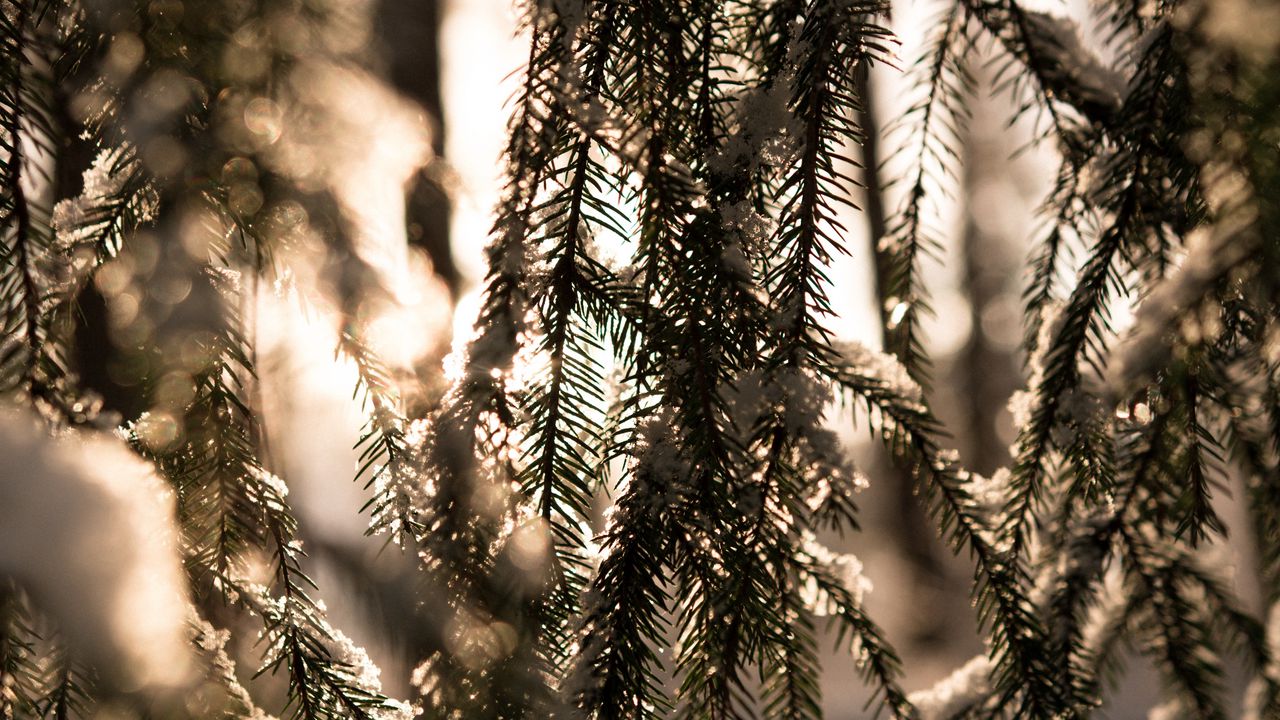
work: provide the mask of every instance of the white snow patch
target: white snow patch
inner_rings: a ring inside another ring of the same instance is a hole
[[[928,689],[911,693],[908,699],[916,709],[920,720],[944,720],[977,703],[990,691],[989,676],[993,666],[989,658],[983,654],[973,658],[950,675]]]
[[[128,450],[117,437],[84,431],[69,431],[56,438],[46,435],[31,416],[9,412],[0,414],[0,456],[6,458],[0,471],[0,573],[10,574],[29,590],[38,607],[54,616],[72,644],[112,683],[123,689],[156,691],[181,687],[192,680],[193,664],[187,626],[189,607],[172,520],[172,496],[149,464]]]

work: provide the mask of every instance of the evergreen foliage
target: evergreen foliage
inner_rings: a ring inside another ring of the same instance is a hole
[[[515,96],[479,314],[448,387],[420,419],[404,406],[402,382],[371,341],[366,315],[387,293],[361,249],[357,215],[337,181],[349,167],[321,145],[340,119],[321,89],[372,81],[360,42],[370,9],[344,0],[189,2],[0,0],[0,380],[7,405],[33,411],[51,434],[107,433],[118,423],[70,364],[87,289],[103,293],[123,366],[151,409],[116,432],[157,470],[172,494],[199,691],[182,703],[152,687],[116,687],[80,657],[18,575],[0,584],[0,717],[89,717],[99,707],[146,717],[264,717],[225,646],[256,639],[260,674],[284,683],[279,713],[295,718],[816,718],[822,715],[819,651],[825,622],[869,690],[868,714],[894,718],[1078,718],[1098,713],[1130,644],[1161,670],[1172,707],[1188,718],[1228,717],[1225,679],[1233,661],[1250,672],[1250,713],[1280,718],[1280,663],[1273,640],[1280,592],[1280,34],[1241,38],[1222,13],[1280,14],[1274,0],[1101,2],[1095,17],[1109,61],[1085,44],[1073,21],[1008,0],[940,0],[908,76],[913,96],[893,128],[896,210],[881,248],[849,248],[842,219],[857,214],[862,73],[894,71],[899,44],[884,0],[525,0],[517,4],[530,53]],[[253,314],[259,285],[289,285],[299,247],[335,258],[305,302],[341,317],[337,351],[354,364],[367,421],[356,444],[370,530],[413,564],[421,651],[408,704],[387,698],[366,655],[330,623],[309,572],[287,479],[274,475],[260,404]],[[939,209],[956,187],[972,97],[1000,91],[1062,161],[1028,260],[1024,390],[1010,404],[1018,430],[1011,467],[985,479],[963,468],[931,406],[926,264],[945,244]],[[818,534],[858,532],[861,476],[828,422],[863,424],[913,481],[940,534],[973,566],[972,597],[988,653],[931,690],[907,694],[892,639],[866,610],[860,562],[824,547]],[[838,340],[832,326],[832,259],[869,251],[884,259],[885,352]],[[1205,558],[1230,532],[1253,549],[1268,617],[1257,618]],[[1247,524],[1232,527],[1215,502],[1234,476],[1245,480]],[[974,70],[979,52],[995,55],[990,88]],[[1126,305],[1137,306],[1131,328],[1117,325]]]

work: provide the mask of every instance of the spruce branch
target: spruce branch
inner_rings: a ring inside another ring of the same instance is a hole
[[[1126,556],[1125,571],[1134,593],[1150,603],[1149,611],[1143,619],[1149,643],[1147,650],[1160,665],[1199,718],[1226,718],[1220,698],[1224,671],[1210,641],[1211,632],[1203,609],[1195,606],[1180,585],[1179,569],[1172,558],[1159,556],[1155,548],[1130,528],[1122,528]]]
[[[62,720],[73,717],[83,717],[89,715],[95,706],[95,690],[93,678],[68,650],[61,638],[54,638],[53,648],[46,657],[48,661],[48,672],[39,696],[33,702],[36,717],[51,720]]]
[[[553,111],[557,102],[554,91],[570,62],[567,19],[547,3],[529,8],[524,20],[532,32],[529,60],[510,131],[507,190],[499,205],[489,252],[489,272],[475,337],[468,346],[461,375],[432,417],[422,453],[426,478],[433,491],[422,507],[422,532],[418,543],[428,574],[446,590],[446,606],[459,623],[504,623],[516,633],[515,648],[504,657],[485,657],[479,667],[464,647],[442,647],[427,661],[428,711],[442,717],[463,707],[487,717],[541,715],[553,710],[550,680],[537,658],[539,583],[512,561],[510,538],[503,538],[500,521],[508,512],[504,478],[513,476],[520,449],[510,446],[509,431],[516,426],[517,399],[509,396],[506,384],[528,320],[533,225],[531,217],[543,181],[553,169],[563,122]]]
[[[886,349],[901,360],[918,383],[928,381],[927,355],[919,334],[919,321],[931,311],[920,275],[920,263],[939,252],[942,243],[929,217],[938,196],[947,194],[947,183],[955,177],[954,162],[959,157],[955,147],[960,141],[970,115],[965,101],[974,89],[974,80],[962,59],[969,45],[964,12],[959,0],[949,3],[935,21],[929,45],[910,71],[922,97],[886,133],[906,135],[896,154],[910,153],[902,208],[891,217],[887,235],[882,240],[890,264],[883,291],[887,304]]]
[[[429,417],[409,422],[395,375],[377,358],[360,307],[383,298],[370,263],[359,255],[360,218],[342,189],[350,174],[305,135],[340,123],[308,73],[322,67],[376,80],[344,23],[363,21],[359,3],[181,4],[104,0],[62,6],[42,0],[0,0],[0,385],[60,424],[90,422],[96,410],[71,373],[75,296],[89,283],[125,289],[106,295],[113,313],[144,300],[126,338],[158,362],[120,371],[147,388],[151,411],[129,426],[135,449],[155,461],[174,489],[188,577],[206,614],[220,600],[263,617],[263,669],[288,683],[287,713],[304,718],[386,718],[411,711],[384,697],[360,651],[325,619],[284,483],[268,471],[261,402],[254,402],[257,342],[245,329],[246,286],[289,262],[292,237],[318,238],[338,269],[339,351],[354,363],[368,421],[356,442],[372,532],[386,532],[420,557],[424,661],[415,674],[424,718],[818,718],[822,712],[817,617],[826,617],[871,690],[875,713],[899,717],[1080,717],[1103,701],[1127,643],[1152,656],[1175,691],[1170,707],[1203,717],[1222,717],[1223,650],[1244,656],[1262,712],[1275,714],[1277,661],[1260,624],[1195,550],[1238,529],[1213,508],[1227,455],[1245,473],[1264,596],[1280,594],[1280,367],[1274,350],[1280,290],[1275,132],[1280,95],[1275,55],[1230,40],[1213,9],[1182,0],[1146,5],[1107,0],[1095,23],[1117,52],[1105,63],[1069,19],[1010,0],[947,0],[930,28],[901,127],[901,207],[876,253],[887,354],[837,344],[831,266],[845,248],[839,214],[852,209],[866,67],[893,60],[887,6],[876,0],[527,0],[519,4],[530,50],[513,109],[479,317],[458,362],[459,376]],[[966,56],[987,40],[997,49],[995,82],[1063,155],[1029,262],[1026,392],[1013,469],[983,479],[962,469],[921,389],[929,374],[922,327],[930,293],[923,267],[943,244],[936,217],[954,182],[974,80]],[[973,598],[988,652],[930,691],[904,695],[898,658],[864,608],[853,563],[817,546],[813,531],[858,529],[860,477],[823,418],[835,392],[919,483],[939,530],[974,562]],[[0,701],[31,715],[83,715],[102,693],[55,636],[42,641],[6,594],[0,603]],[[260,712],[236,679],[219,630],[202,624],[195,633],[229,717]],[[1139,304],[1135,328],[1121,341],[1111,324],[1129,299]],[[96,159],[63,147],[82,124]],[[68,198],[60,181],[84,169],[83,192]],[[248,103],[280,123],[257,133]],[[257,587],[243,576],[265,559],[270,578]],[[591,539],[599,501],[609,501],[602,535]],[[157,302],[170,285],[190,290],[179,303]]]
[[[363,488],[373,492],[360,511],[370,513],[369,534],[387,533],[390,539],[405,548],[415,545],[421,529],[417,506],[417,490],[410,485],[414,456],[407,435],[407,425],[397,384],[391,373],[354,323],[348,321],[340,332],[338,349],[356,365],[358,381],[356,392],[363,395],[363,401],[369,412],[363,431],[356,444],[360,452],[355,480],[364,481]]]
[[[1025,83],[1033,83],[1037,105],[1048,113],[1053,131],[1069,144],[1075,128],[1059,111],[1059,105],[1069,108],[1080,117],[1100,128],[1110,128],[1124,98],[1125,80],[1101,62],[1093,51],[1083,46],[1075,22],[1046,12],[1025,10],[1017,0],[963,0],[966,12],[974,18],[1002,45],[1012,60],[1026,69],[1025,74],[1007,69],[1001,73],[1016,90]]]
[[[1086,414],[1092,412],[1089,399],[1079,387],[1081,378],[1080,364],[1091,350],[1096,354],[1107,328],[1107,301],[1124,286],[1114,264],[1137,213],[1135,191],[1127,194],[1128,200],[1120,206],[1114,223],[1097,241],[1067,304],[1048,330],[1051,340],[1040,352],[1044,353],[1044,368],[1033,375],[1035,399],[1028,423],[1020,430],[1012,476],[1013,495],[1007,503],[1004,533],[1010,538],[1015,554],[1021,551],[1030,514],[1041,498],[1046,472],[1046,461],[1052,440],[1051,435],[1063,412],[1073,412],[1074,408],[1064,407],[1066,399],[1075,396]]]
[[[898,683],[902,672],[899,657],[883,638],[883,632],[866,613],[861,602],[829,566],[821,562],[821,557],[801,558],[799,565],[799,580],[801,584],[811,582],[816,586],[817,594],[830,604],[830,623],[836,627],[836,645],[851,648],[858,671],[874,690],[865,707],[876,704],[875,718],[883,713],[890,718],[903,719],[915,717],[915,709]]]
[[[582,530],[589,516],[595,473],[588,465],[604,444],[595,427],[595,410],[603,401],[603,380],[599,357],[605,354],[600,329],[612,326],[619,313],[616,277],[593,255],[593,237],[606,232],[625,238],[618,212],[610,207],[607,195],[614,184],[594,152],[603,149],[593,137],[567,124],[553,142],[556,159],[547,179],[559,185],[537,211],[545,218],[536,238],[543,249],[538,260],[546,275],[529,293],[540,335],[539,350],[548,366],[521,400],[521,411],[530,418],[526,431],[526,466],[518,477],[524,492],[550,530],[556,557],[556,585],[541,610],[545,646],[549,649],[552,666],[563,669],[568,659],[569,638],[585,581],[585,540]],[[561,69],[561,74],[581,73],[576,101],[598,105],[604,92],[612,54],[616,51],[620,8],[599,2],[587,8],[570,41],[580,46],[574,66]]]
[[[38,639],[33,628],[27,603],[16,583],[7,580],[0,588],[0,717],[14,717],[32,712],[35,708],[35,698],[42,685],[42,673],[36,661],[36,644]]]
[[[884,62],[891,39],[889,32],[875,23],[888,10],[874,1],[855,6],[815,0],[806,10],[805,25],[791,52],[793,63],[791,107],[799,133],[799,157],[794,171],[784,177],[780,185],[778,233],[771,244],[778,259],[765,280],[783,328],[783,349],[776,356],[793,368],[810,362],[822,367],[830,358],[830,337],[822,322],[833,313],[825,287],[829,281],[824,272],[836,254],[846,254],[835,212],[839,206],[853,207],[848,194],[857,183],[848,175],[858,164],[840,154],[843,147],[861,139],[855,120],[858,107],[856,73],[877,61]]]
[[[593,719],[664,718],[670,707],[660,681],[661,664],[656,649],[666,633],[666,615],[670,602],[663,580],[667,575],[669,541],[661,530],[670,523],[666,499],[676,474],[685,470],[664,430],[665,418],[657,418],[642,428],[645,444],[637,456],[600,542],[605,555],[589,585],[575,656],[565,689],[577,707]]]
[[[57,352],[49,352],[43,307],[49,291],[41,268],[48,263],[52,244],[47,208],[38,195],[38,158],[49,138],[55,137],[47,109],[50,80],[39,66],[44,50],[38,36],[41,17],[37,4],[28,0],[10,0],[0,7],[0,75],[5,85],[0,94],[0,195],[0,296],[7,347],[0,346],[0,386],[7,390],[21,388],[33,398],[51,396],[60,368]]]
[[[1015,717],[1038,717],[1043,714],[1069,711],[1069,705],[1053,679],[1052,656],[1046,635],[1023,588],[1030,582],[1007,543],[1001,542],[978,509],[953,458],[936,444],[937,423],[917,398],[908,397],[883,378],[867,375],[859,366],[843,367],[837,381],[850,398],[864,407],[870,422],[893,455],[906,465],[929,494],[931,514],[956,551],[968,550],[976,563],[974,593],[980,621],[993,635],[991,655],[995,666],[995,681],[1002,704],[1013,709]]]

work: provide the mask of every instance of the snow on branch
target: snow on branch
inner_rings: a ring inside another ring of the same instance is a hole
[[[1118,402],[1151,377],[1168,358],[1170,346],[1178,335],[1202,336],[1205,330],[1192,315],[1209,289],[1233,269],[1250,259],[1259,239],[1252,222],[1253,214],[1235,213],[1235,219],[1228,218],[1207,232],[1195,232],[1188,240],[1188,253],[1180,267],[1153,288],[1137,310],[1134,324],[1120,344],[1113,349],[1107,363],[1107,389],[1113,401]]]
[[[1040,86],[1046,101],[1059,100],[1073,107],[1081,116],[1102,127],[1109,127],[1127,94],[1128,82],[1122,74],[1109,67],[1082,41],[1078,25],[1074,20],[1047,12],[1024,9],[1014,0],[965,0],[965,5],[977,20],[1020,62],[1025,65]]]
[[[944,720],[958,716],[986,699],[990,693],[989,677],[993,668],[990,657],[978,654],[931,688],[911,693],[908,698],[918,712],[920,720]]]
[[[1040,59],[1039,78],[1047,90],[1072,104],[1085,116],[1096,121],[1105,120],[1118,109],[1125,94],[1127,82],[1121,74],[1103,64],[1099,57],[1083,44],[1078,25],[1074,20],[1046,12],[1021,10],[1026,32],[1025,41],[1032,52]]]
[[[825,568],[833,579],[837,581],[855,604],[862,605],[865,594],[871,591],[872,583],[863,573],[863,564],[855,555],[848,553],[836,553],[823,544],[810,532],[805,532],[802,538],[803,552],[810,557],[814,563]],[[808,577],[800,593],[806,604],[816,616],[836,615],[838,611],[834,598],[820,586],[814,577]]]
[[[0,472],[0,573],[12,575],[28,589],[39,607],[52,615],[78,651],[84,652],[108,682],[123,690],[159,691],[181,687],[192,679],[193,664],[187,637],[188,603],[171,516],[173,512],[171,495],[150,465],[130,452],[120,440],[86,431],[69,432],[55,439],[44,435],[33,418],[9,412],[0,416],[0,455],[6,459]]]

